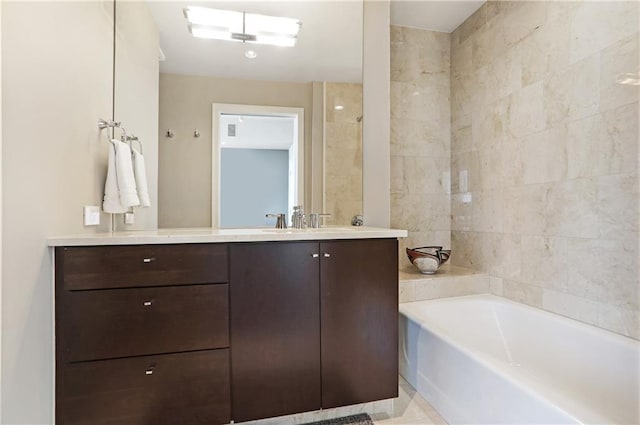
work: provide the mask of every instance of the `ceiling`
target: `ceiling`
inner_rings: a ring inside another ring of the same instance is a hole
[[[224,78],[296,82],[304,83],[312,81],[347,82],[356,83],[362,81],[362,59],[363,3],[357,0],[249,1],[146,0],[159,31],[161,49],[166,59],[160,63],[160,72],[167,73],[212,76]],[[183,15],[183,8],[191,5],[250,12],[267,15],[296,18],[302,22],[297,45],[292,48],[193,38],[188,30],[187,22]],[[447,32],[451,32],[484,3],[484,0],[415,1],[391,0],[391,24]],[[246,50],[253,50],[258,54],[255,59],[245,58]]]
[[[159,31],[161,48],[167,59],[160,64],[160,72],[196,75],[210,75],[226,78],[297,82],[323,81],[340,82],[362,82],[362,1],[170,1],[148,0],[148,4]],[[197,39],[190,34],[182,9],[188,5],[249,12],[273,16],[296,18],[302,23],[296,47],[291,48],[215,40]],[[246,50],[253,50],[258,54],[255,59],[245,58]]]
[[[450,33],[454,30],[461,24],[486,1],[484,0],[469,0],[429,1],[413,1],[391,0],[391,23],[395,25],[411,27]]]

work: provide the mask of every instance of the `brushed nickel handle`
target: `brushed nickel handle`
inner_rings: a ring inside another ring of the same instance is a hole
[[[150,368],[145,371],[145,375],[153,375],[153,368]]]
[[[144,301],[143,304],[146,308],[147,307],[152,306],[154,301],[152,300],[148,300],[150,301]]]
[[[319,256],[319,254],[315,253],[313,255],[312,253],[312,258],[318,258]]]
[[[150,263],[154,261],[155,261],[155,257],[151,257],[147,258],[144,258],[143,261],[145,263]]]
[[[331,257],[331,254],[327,253],[323,253],[325,254],[323,255],[326,259],[327,258]]]

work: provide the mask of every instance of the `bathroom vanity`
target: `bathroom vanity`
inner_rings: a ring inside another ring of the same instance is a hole
[[[211,229],[123,233],[49,239],[55,250],[56,424],[225,424],[360,403],[396,397],[398,388],[398,271],[397,238],[407,236],[405,231],[362,227],[303,230],[254,229],[228,230]]]

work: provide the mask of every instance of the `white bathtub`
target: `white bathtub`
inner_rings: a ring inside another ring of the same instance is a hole
[[[470,296],[400,304],[400,374],[451,424],[548,424],[571,423],[598,424],[639,424],[639,342],[579,322],[490,295]]]

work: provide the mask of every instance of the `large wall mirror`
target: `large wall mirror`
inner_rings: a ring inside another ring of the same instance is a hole
[[[362,57],[363,3],[359,1],[116,1],[116,38],[114,116],[141,139],[147,163],[157,163],[157,226],[163,228],[190,227],[250,227],[271,225],[264,213],[285,213],[290,217],[293,203],[302,204],[306,212],[326,212],[325,224],[348,225],[352,216],[362,213]],[[293,47],[290,36],[281,35],[292,24],[265,17],[295,18],[299,28]],[[271,140],[291,131],[300,132],[299,149],[291,149],[291,140]],[[270,111],[299,110],[299,124]],[[217,105],[238,105],[241,111],[214,113]],[[297,186],[278,186],[277,182],[292,181],[291,174],[296,174]],[[234,145],[251,147],[233,151]],[[154,166],[148,166],[149,174],[155,173]],[[218,16],[212,10],[229,12]],[[233,183],[222,186],[224,178]],[[245,140],[250,133],[255,140]],[[266,196],[267,186],[273,195]],[[140,214],[154,215],[151,210]]]

